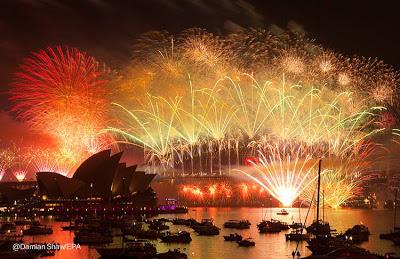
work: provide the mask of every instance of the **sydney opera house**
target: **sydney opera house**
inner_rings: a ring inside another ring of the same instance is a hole
[[[130,166],[120,162],[122,152],[111,155],[111,150],[104,150],[90,157],[79,166],[71,178],[52,172],[38,172],[36,175],[37,183],[29,188],[22,189],[5,183],[0,183],[0,197],[3,202],[14,203],[17,201],[32,199],[34,197],[42,202],[63,201],[75,201],[94,200],[105,203],[111,201],[114,203],[128,203],[140,206],[154,206],[156,203],[156,197],[150,185],[156,174],[147,174],[142,171],[136,171],[136,165]]]

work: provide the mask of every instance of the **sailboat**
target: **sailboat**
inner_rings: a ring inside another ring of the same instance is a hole
[[[286,241],[301,241],[308,240],[310,239],[310,235],[307,233],[303,233],[304,229],[304,225],[301,222],[300,205],[299,199],[298,198],[299,220],[300,222],[296,222],[296,224],[293,220],[293,223],[289,225],[292,230],[289,234],[285,234]]]
[[[307,228],[307,232],[313,235],[314,237],[307,241],[308,245],[307,248],[312,251],[312,256],[305,258],[318,258],[319,255],[329,258],[380,258],[373,254],[362,248],[353,245],[345,240],[339,239],[331,235],[332,230],[331,229],[329,223],[319,219],[319,211],[320,189],[321,167],[322,159],[319,162],[318,176],[317,197],[317,216],[315,221]]]
[[[278,233],[281,231],[288,230],[289,228],[289,227],[287,223],[272,219],[272,206],[271,209],[271,220],[267,220],[263,219],[260,223],[257,224],[257,227],[259,231],[259,233]]]
[[[331,229],[329,223],[319,219],[320,211],[320,195],[321,173],[321,168],[322,160],[319,161],[317,184],[317,201],[316,208],[317,210],[316,215],[316,219],[311,225],[306,228],[307,232],[314,237],[307,241],[308,245],[307,248],[312,251],[312,255],[322,255],[327,254],[337,249],[339,249],[345,246],[345,243],[332,237],[331,233]]]
[[[325,238],[330,237],[331,237],[331,229],[329,223],[324,221],[325,220],[320,220],[319,216],[320,212],[320,188],[321,168],[322,160],[320,160],[319,163],[318,173],[317,192],[317,208],[316,206],[317,211],[316,215],[316,219],[311,225],[306,228],[307,232],[316,236],[324,236]]]
[[[394,242],[396,245],[400,245],[400,228],[396,226],[397,210],[397,200],[398,190],[396,187],[394,206],[394,210],[393,227],[393,231],[389,232],[391,233],[380,234],[380,239],[390,240]]]
[[[294,222],[293,215],[292,218],[292,224],[289,224],[289,227],[292,229],[296,229],[303,228],[304,226],[302,222],[301,222],[300,205],[300,201],[298,196],[297,200],[298,206],[298,214],[299,222]]]

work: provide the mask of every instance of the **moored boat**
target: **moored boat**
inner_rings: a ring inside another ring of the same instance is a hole
[[[223,224],[224,228],[244,229],[249,229],[251,224],[248,220],[230,220],[226,222],[225,221],[224,226]]]
[[[289,228],[289,226],[285,223],[278,220],[270,219],[272,220],[264,220],[258,224],[257,225],[258,228],[260,233],[278,233],[283,230],[288,230]]]
[[[197,233],[200,235],[219,235],[219,231],[220,229],[213,224],[213,220],[211,219],[203,219],[202,222],[197,224],[191,227],[195,230],[196,234]]]
[[[255,242],[250,238],[246,238],[248,239],[244,239],[240,241],[237,241],[238,245],[244,247],[248,247],[255,246]]]
[[[277,211],[277,215],[288,215],[289,214],[285,209],[281,209],[278,213]]]
[[[113,240],[112,236],[109,236],[101,234],[96,232],[84,233],[77,232],[76,234],[75,232],[74,243],[77,244],[100,244],[111,243],[114,241]]]
[[[224,236],[224,240],[227,241],[241,241],[243,239],[242,236],[236,233],[235,234],[231,234],[226,236]]]
[[[291,224],[289,224],[289,227],[293,229],[296,229],[305,227],[302,223],[298,222],[294,222]]]
[[[157,239],[161,237],[162,235],[159,231],[153,230],[139,230],[141,231],[137,231],[135,236],[142,239]]]
[[[310,239],[310,235],[307,233],[303,233],[303,230],[301,229],[295,229],[297,230],[292,230],[289,234],[285,234],[286,241],[303,241],[308,240]]]
[[[173,225],[185,225],[187,221],[184,219],[178,218],[174,218],[176,219],[172,219],[171,221]]]
[[[156,258],[161,259],[186,259],[187,257],[187,255],[179,250],[177,249],[173,249],[175,250],[169,250],[166,252],[165,253],[161,253],[157,254]]]
[[[174,234],[170,233],[168,233],[164,236],[161,236],[160,239],[165,243],[189,243],[193,240],[192,239],[189,232],[184,231],[180,231],[180,232]]]
[[[368,228],[366,226],[362,225],[354,225],[353,227],[345,231],[345,233],[343,234],[338,235],[337,238],[339,238],[351,241],[351,242],[356,244],[368,241],[370,233]]]
[[[166,224],[162,221],[156,220],[158,221],[154,221],[150,222],[149,229],[160,231],[167,230],[169,229],[169,226],[165,225]]]
[[[42,225],[32,225],[27,229],[23,230],[23,234],[26,235],[41,235],[52,234],[53,232],[52,228]]]
[[[138,241],[137,242],[125,243],[122,247],[104,246],[95,248],[97,252],[101,255],[102,258],[154,258],[157,253],[155,246],[149,243],[145,242]]]

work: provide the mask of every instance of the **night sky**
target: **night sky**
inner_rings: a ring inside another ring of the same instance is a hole
[[[136,1],[98,0],[76,1],[54,0],[2,0],[0,6],[0,123],[7,126],[9,132],[11,127],[23,127],[14,121],[13,116],[8,114],[7,90],[18,67],[24,57],[39,49],[60,44],[76,47],[87,52],[114,69],[121,68],[131,58],[130,51],[133,42],[138,35],[147,31],[165,29],[171,32],[176,32],[193,27],[201,27],[213,32],[222,34],[236,31],[244,27],[266,28],[273,26],[305,31],[307,35],[323,45],[344,54],[377,57],[400,69],[400,52],[398,46],[399,38],[398,29],[400,24],[396,1],[376,1],[372,2],[360,1],[294,1],[206,0],[150,0]],[[3,138],[7,135],[3,126],[1,132]]]

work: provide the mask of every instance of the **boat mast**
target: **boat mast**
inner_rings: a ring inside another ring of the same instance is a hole
[[[317,187],[317,213],[316,218],[317,216],[317,222],[319,222],[319,211],[320,195],[320,177],[321,167],[322,159],[320,159],[319,162],[318,174]]]
[[[300,203],[299,195],[297,198],[298,202],[298,206],[299,220],[300,224],[302,222],[301,219]]]
[[[324,191],[323,189],[322,196],[322,210],[323,208],[322,215],[322,222],[324,222],[325,215],[324,206]]]
[[[394,205],[394,232],[396,228],[396,218],[397,214],[396,216],[397,212],[397,202],[398,188],[396,188],[395,196]]]

